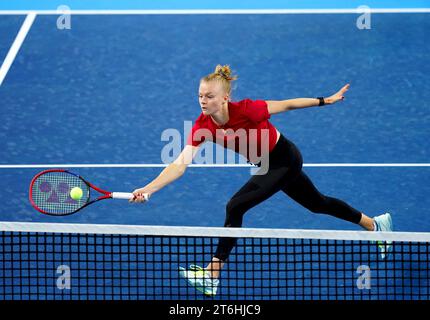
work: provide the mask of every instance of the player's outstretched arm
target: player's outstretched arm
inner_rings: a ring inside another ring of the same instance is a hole
[[[167,166],[155,179],[145,186],[141,188],[137,189],[133,191],[134,198],[129,201],[132,202],[144,202],[145,200],[144,194],[148,194],[149,197],[154,193],[160,190],[167,185],[171,183],[181,177],[185,172],[189,164],[191,164],[193,159],[199,148],[189,145],[187,145],[175,161]]]
[[[333,104],[339,101],[344,100],[344,95],[348,90],[350,85],[348,84],[343,87],[337,92],[331,96],[319,99],[320,98],[300,98],[277,101],[268,100],[266,102],[268,106],[269,114],[274,114],[293,110],[311,107],[323,105]],[[321,99],[322,99],[323,104],[321,104]]]

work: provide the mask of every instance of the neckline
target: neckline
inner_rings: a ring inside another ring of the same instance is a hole
[[[225,124],[221,125],[218,125],[212,117],[213,116],[209,116],[209,117],[214,125],[221,129],[224,129],[229,123],[231,119],[230,112],[230,102],[228,102],[227,110],[228,112],[228,120]]]

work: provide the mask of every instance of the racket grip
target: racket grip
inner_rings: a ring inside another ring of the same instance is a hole
[[[115,199],[120,199],[129,200],[133,198],[134,197],[133,193],[117,192],[112,192],[112,198]],[[145,200],[146,201],[150,200],[148,194],[144,194]]]

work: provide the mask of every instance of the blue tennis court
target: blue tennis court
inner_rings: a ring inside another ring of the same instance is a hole
[[[29,184],[33,176],[41,170],[54,167],[65,167],[107,190],[130,192],[154,179],[162,169],[162,151],[169,142],[166,130],[172,130],[185,136],[184,121],[194,121],[200,113],[197,95],[200,77],[211,72],[217,64],[229,64],[240,77],[232,94],[235,101],[245,98],[275,100],[329,95],[346,83],[352,84],[344,103],[319,109],[313,108],[272,116],[271,122],[302,151],[305,165],[304,169],[321,192],[344,200],[371,217],[389,211],[393,217],[395,230],[403,232],[429,232],[430,154],[429,130],[430,44],[427,40],[430,26],[428,1],[367,1],[371,12],[365,29],[358,28],[362,13],[359,1],[352,1],[346,6],[338,1],[289,1],[249,2],[244,6],[241,2],[183,1],[179,7],[170,2],[125,1],[119,2],[69,1],[69,8],[77,13],[70,16],[70,28],[61,29],[67,22],[57,0],[35,4],[28,0],[0,5],[0,61],[5,61],[26,22],[29,28],[9,68],[2,67],[0,129],[0,202],[0,221],[50,223],[214,227],[223,227],[227,201],[250,177],[250,167],[205,164],[191,167],[182,178],[158,193],[145,205],[116,201],[97,203],[74,215],[59,217],[42,215],[32,208],[28,199]],[[356,225],[325,215],[313,214],[283,194],[279,193],[245,214],[244,227],[333,230],[358,230]],[[27,20],[34,13],[34,21]]]

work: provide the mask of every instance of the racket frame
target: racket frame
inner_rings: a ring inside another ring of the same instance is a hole
[[[41,172],[34,176],[30,183],[29,196],[30,202],[35,209],[40,212],[44,214],[55,216],[64,216],[73,214],[90,205],[101,200],[110,199],[130,199],[133,197],[133,193],[115,192],[110,192],[102,189],[87,181],[81,176],[69,171],[65,169],[49,169]],[[72,212],[61,214],[57,214],[48,212],[42,209],[37,206],[33,199],[33,187],[38,178],[43,175],[52,172],[58,172],[70,174],[78,178],[85,183],[88,187],[88,195],[87,202],[76,210]],[[91,200],[91,189],[92,189],[102,194],[102,195],[95,199]],[[148,199],[145,195],[145,199],[149,200]]]

